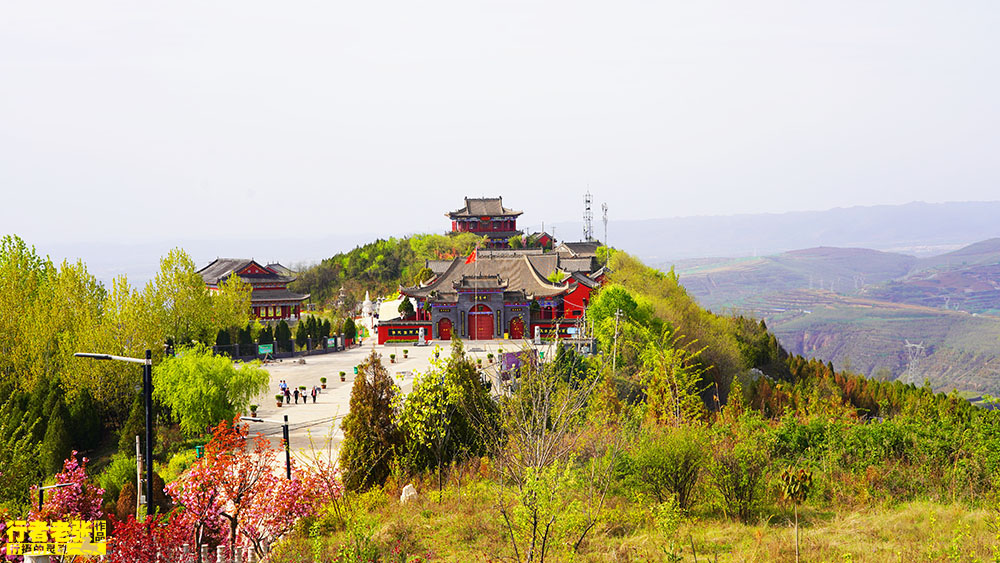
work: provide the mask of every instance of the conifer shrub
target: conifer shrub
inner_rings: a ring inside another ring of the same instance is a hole
[[[307,345],[309,336],[308,337],[308,332],[306,322],[300,320],[296,326],[295,335],[295,343],[299,348],[303,348]]]
[[[277,344],[277,349],[282,352],[291,352],[292,333],[286,321],[281,319],[276,325],[274,333],[274,338]]]
[[[72,439],[67,426],[68,412],[60,399],[54,405],[49,415],[46,432],[41,445],[41,457],[43,469],[50,474],[54,474],[62,468],[64,460],[69,456],[72,449]]]
[[[396,416],[394,408],[395,386],[379,355],[374,351],[359,365],[359,371],[352,388],[349,411],[342,423],[344,437],[340,453],[340,465],[346,490],[365,490],[385,482],[390,473],[390,468],[396,451],[402,444],[401,434],[396,424]]]

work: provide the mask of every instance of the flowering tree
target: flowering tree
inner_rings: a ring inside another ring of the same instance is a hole
[[[29,514],[29,520],[62,520],[73,518],[84,520],[97,520],[102,518],[101,502],[104,489],[89,483],[86,474],[86,465],[90,460],[85,457],[78,460],[76,456],[78,452],[74,450],[69,458],[64,461],[63,471],[55,476],[56,483],[65,485],[50,492],[40,511],[35,506]],[[37,487],[33,487],[33,493],[37,495]]]
[[[221,520],[222,504],[219,491],[212,480],[213,476],[207,464],[199,462],[190,468],[176,480],[167,485],[166,490],[175,502],[183,507],[176,517],[177,523],[193,545],[200,545],[210,538],[220,542],[226,539],[226,531]]]
[[[180,555],[181,547],[187,540],[190,533],[180,518],[156,514],[148,516],[144,521],[137,520],[131,514],[124,521],[114,522],[113,529],[114,533],[109,539],[105,563],[133,563],[139,561],[157,561],[157,555],[166,560],[175,560]]]
[[[298,519],[313,512],[319,498],[317,484],[306,474],[301,478],[287,479],[272,473],[263,478],[259,483],[261,491],[243,511],[239,529],[240,535],[251,543],[258,555],[263,555],[265,543],[274,541],[289,533]]]

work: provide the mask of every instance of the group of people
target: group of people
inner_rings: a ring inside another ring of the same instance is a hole
[[[298,404],[300,395],[304,404],[308,403],[308,396],[305,390],[299,391],[301,390],[297,387],[290,390],[286,380],[281,380],[279,384],[279,388],[285,399],[285,404],[291,404],[293,397],[295,403]],[[320,391],[320,386],[313,386],[311,391],[312,401],[314,404]]]

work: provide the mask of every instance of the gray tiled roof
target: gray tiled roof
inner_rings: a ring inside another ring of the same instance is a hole
[[[539,273],[542,277],[546,278],[558,269],[560,260],[558,255],[551,253],[535,255],[528,256],[528,258],[532,265]]]
[[[425,266],[432,271],[435,275],[439,275],[447,271],[448,267],[452,264],[453,260],[425,260]]]
[[[589,273],[594,270],[594,265],[595,259],[591,257],[568,257],[564,254],[559,257],[559,268],[568,272],[580,272]]]
[[[520,216],[523,212],[510,209],[503,207],[502,201],[502,197],[494,198],[470,198],[466,197],[464,207],[447,214],[449,218],[490,216]]]
[[[309,298],[310,294],[298,294],[285,289],[253,289],[251,293],[251,303],[255,305],[259,303],[284,302],[300,302]]]
[[[249,283],[260,282],[283,282],[287,283],[295,280],[294,274],[288,275],[281,273],[275,273],[273,269],[268,266],[264,266],[251,259],[218,258],[197,272],[203,279],[207,285],[217,285],[223,282],[233,273],[241,270],[253,264],[268,272],[268,274],[246,275],[240,277]],[[286,272],[292,272],[282,266],[281,269]]]
[[[589,242],[582,241],[578,242],[564,242],[559,244],[554,250],[559,253],[564,254],[568,254],[575,257],[591,257],[596,256],[596,249],[603,245],[597,241]]]
[[[596,288],[600,286],[600,284],[589,277],[579,272],[574,272],[570,279],[592,289]]]
[[[426,299],[432,292],[436,292],[435,300],[452,301],[457,300],[456,285],[461,285],[464,278],[466,285],[473,279],[482,280],[491,277],[495,279],[499,276],[499,282],[494,281],[492,287],[505,287],[506,291],[521,291],[529,298],[544,298],[559,295],[568,289],[568,284],[554,284],[545,279],[532,265],[528,256],[504,257],[496,257],[480,255],[474,263],[466,264],[466,258],[460,257],[453,260],[451,266],[431,283],[425,286],[416,288],[403,288],[402,292],[406,295]]]

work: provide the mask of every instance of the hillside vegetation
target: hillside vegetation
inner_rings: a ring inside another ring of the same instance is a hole
[[[564,348],[546,362],[527,361],[514,380],[492,395],[485,394],[459,340],[453,343],[452,354],[414,382],[413,392],[404,398],[392,390],[377,354],[371,354],[355,387],[340,460],[347,491],[340,503],[305,518],[275,556],[275,562],[464,560],[509,561],[775,561],[795,558],[794,525],[801,524],[803,560],[983,560],[1000,555],[1000,539],[982,531],[1000,520],[992,502],[1000,472],[1000,415],[924,387],[874,380],[784,352],[762,323],[739,317],[716,315],[698,307],[673,274],[652,270],[619,251],[611,256],[612,276],[587,309],[603,355],[583,358]],[[396,500],[407,483],[415,483],[419,496],[405,503]],[[795,475],[809,476],[798,497],[788,492]],[[355,401],[368,406],[354,415]]]
[[[980,409],[955,394],[935,394],[929,386],[880,381],[833,367],[830,363],[788,354],[763,322],[701,309],[672,272],[657,272],[625,253],[601,249],[609,254],[610,282],[599,289],[586,312],[601,352],[590,357],[560,345],[544,358],[532,349],[523,349],[521,366],[494,388],[461,340],[413,380],[412,390],[404,396],[391,377],[376,349],[358,367],[337,459],[319,450],[292,462],[292,479],[274,470],[281,465],[279,445],[251,435],[239,415],[247,399],[266,387],[266,374],[253,365],[241,367],[197,344],[157,358],[154,373],[158,448],[151,511],[159,513],[137,521],[131,438],[140,433],[142,409],[133,403],[123,424],[106,424],[83,384],[69,405],[55,377],[73,363],[55,361],[88,341],[85,328],[112,337],[133,334],[148,317],[156,324],[132,345],[149,347],[168,335],[210,335],[217,328],[216,315],[200,316],[207,292],[180,251],[165,260],[161,278],[145,290],[170,299],[151,302],[144,315],[110,316],[116,298],[96,285],[68,283],[88,279],[83,266],[54,268],[17,240],[7,240],[0,253],[0,299],[31,296],[31,313],[4,326],[47,342],[43,352],[28,357],[6,357],[2,368],[9,398],[0,406],[0,522],[76,518],[111,520],[107,563],[153,561],[157,555],[176,561],[184,543],[231,549],[247,545],[270,562],[470,561],[790,561],[800,549],[803,561],[957,560],[1000,558],[1000,511],[995,508],[1000,483],[1000,411]],[[98,474],[88,474],[89,460],[54,446],[73,447],[82,438],[101,444]],[[66,493],[49,493],[40,508],[30,502],[30,485],[44,479],[74,484]],[[417,498],[397,501],[407,484],[416,485]],[[95,292],[67,292],[65,288],[94,286]],[[144,292],[120,292],[144,304]],[[0,554],[11,536],[0,529]],[[200,458],[192,444],[205,444]]]
[[[341,288],[345,290],[345,308],[350,309],[364,297],[365,291],[370,291],[374,296],[392,294],[401,286],[411,286],[430,278],[431,272],[425,268],[425,260],[447,259],[469,254],[481,238],[471,233],[461,233],[453,235],[422,234],[398,239],[378,240],[335,255],[298,272],[298,279],[289,287],[294,291],[311,294],[312,301],[325,308],[332,306],[337,299]]]
[[[994,314],[1000,310],[1000,239],[991,239],[936,257],[924,259],[862,249],[817,248],[752,259],[694,261],[680,264],[680,281],[705,306],[718,310],[730,310],[765,319],[789,351],[834,362],[837,367],[857,370],[872,377],[901,378],[908,383],[929,380],[935,389],[1000,393],[1000,318]],[[907,347],[907,342],[924,348]]]

